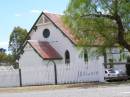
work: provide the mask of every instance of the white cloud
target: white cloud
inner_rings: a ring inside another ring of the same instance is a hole
[[[37,14],[41,13],[41,10],[38,10],[34,9],[29,12]]]
[[[0,48],[2,48],[6,49],[6,53],[9,54],[12,52],[8,49],[8,42],[4,41],[6,42],[0,42]]]
[[[0,42],[0,46],[3,45],[7,45],[9,43],[7,42]]]
[[[17,17],[26,16],[33,14],[37,14],[41,13],[41,10],[34,9],[32,10],[28,11],[30,12],[26,12],[16,13],[15,16]],[[30,13],[31,13],[32,14],[30,14]]]
[[[22,15],[18,13],[14,15],[16,16],[17,17],[23,16]]]
[[[46,9],[44,9],[43,12],[50,12]]]
[[[0,42],[0,48],[8,49],[8,42]]]

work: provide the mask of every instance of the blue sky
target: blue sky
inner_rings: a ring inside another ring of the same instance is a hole
[[[1,11],[0,18],[0,48],[2,47],[7,49],[8,45],[9,38],[10,34],[15,26],[19,26],[25,28],[29,31],[31,27],[41,12],[41,11],[45,11],[57,13],[63,13],[63,12],[66,8],[68,4],[69,0],[1,0],[0,3],[0,13]]]

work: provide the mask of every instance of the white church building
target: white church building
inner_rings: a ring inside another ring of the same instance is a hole
[[[89,57],[89,52],[88,52],[81,47],[79,49],[77,46],[77,42],[70,30],[63,22],[61,17],[63,17],[61,15],[52,13],[46,13],[42,12],[32,27],[28,34],[28,38],[24,44],[22,49],[20,53],[19,64],[19,66],[21,70],[21,76],[22,84],[25,85],[34,85],[55,84],[71,83],[82,82],[103,82],[104,80],[104,67],[103,62],[104,64],[104,59],[101,55],[101,57]]]

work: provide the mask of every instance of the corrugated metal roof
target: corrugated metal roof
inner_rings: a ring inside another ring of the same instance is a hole
[[[65,24],[62,19],[62,15],[51,13],[44,12],[46,13],[42,12],[50,19],[51,19],[52,22],[57,26],[58,26],[58,28],[62,30],[63,34],[65,34],[65,36],[67,36],[69,40],[70,40],[75,44],[84,45],[82,46],[87,45],[93,45],[91,46],[98,45],[102,45],[104,41],[104,38],[99,34],[94,32],[90,32],[93,34],[91,35],[96,35],[95,41],[94,39],[92,43],[84,40],[85,39],[83,39],[79,37],[75,36],[71,29],[66,25]]]
[[[54,59],[52,60],[62,59],[61,55],[48,43],[50,42],[43,41],[45,42],[40,41],[36,41],[30,40],[28,41],[29,43],[33,48],[42,58],[46,60],[49,60]]]
[[[62,19],[62,15],[51,13],[45,13],[47,12],[43,13],[50,19],[51,19],[52,22],[62,31],[64,35],[68,37],[70,41],[71,40],[74,44],[77,44],[77,41],[75,36],[72,32],[70,28],[66,25],[65,24]]]

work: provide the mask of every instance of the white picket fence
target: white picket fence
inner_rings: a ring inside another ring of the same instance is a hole
[[[99,81],[99,74],[98,70],[91,70],[93,69],[89,70],[88,67],[88,66],[83,65],[85,66],[80,65],[82,66],[76,66],[75,64],[75,67],[71,66],[71,63],[70,66],[58,66],[57,69],[57,73],[58,71],[57,75],[58,79],[58,83],[71,83],[82,82]]]
[[[104,67],[101,63],[97,61],[94,61],[88,64],[80,64],[78,65],[74,64],[76,65],[71,64],[67,66],[68,65],[58,65],[57,68],[57,79],[58,83],[69,83],[84,82],[96,82],[96,81],[100,82],[104,82]]]
[[[20,82],[19,77],[19,70],[17,69],[15,70],[9,70],[11,71],[7,70],[4,70],[0,71],[0,87],[10,87],[19,86],[20,85],[19,82]]]
[[[36,67],[37,68],[32,68],[21,70],[22,77],[21,75],[22,79],[22,84],[23,86],[30,85],[39,85],[50,84],[54,84],[55,83],[54,78],[54,70],[53,65],[48,65],[50,66],[43,66],[42,68]]]
[[[57,83],[59,84],[68,83],[85,82],[94,82],[98,81],[99,82],[103,82],[104,80],[104,68],[100,61],[98,62],[99,61],[94,61],[88,64],[71,64],[67,65],[63,64],[57,64],[56,66],[57,72],[56,70],[57,74]],[[21,70],[22,78],[22,84],[23,86],[30,85],[38,85],[51,84],[55,84],[55,77],[54,64],[53,64],[46,66],[47,65],[43,65],[42,67],[35,67],[24,69]]]
[[[58,64],[56,65],[57,73],[57,84],[69,83],[86,82],[92,82],[97,81],[101,82],[104,81],[104,68],[100,61],[94,61],[88,64],[78,64],[80,65],[75,64],[71,64],[67,65],[63,64]],[[55,75],[54,64],[50,64],[52,65],[44,65],[41,67],[32,67],[24,69],[21,69],[21,78],[22,86],[35,85],[56,84],[55,83]],[[12,70],[10,71],[0,71],[0,87],[5,87],[20,86],[20,81],[19,70]]]

